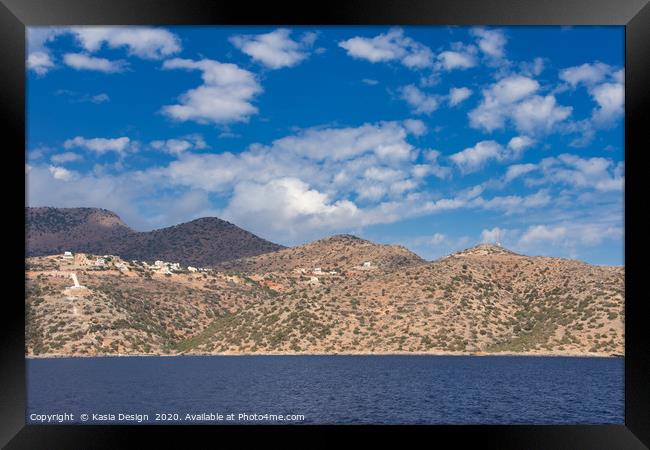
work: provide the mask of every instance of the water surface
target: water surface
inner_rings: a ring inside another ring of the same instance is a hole
[[[279,423],[275,418],[262,415],[303,415],[304,419],[293,419],[282,423],[471,424],[622,424],[624,420],[624,360],[620,358],[415,356],[228,356],[130,357],[31,359],[27,361],[27,422],[35,423],[33,414],[69,413],[64,423],[170,423],[160,417],[183,423]],[[259,416],[257,420],[239,420],[239,413]],[[205,420],[186,419],[187,414],[197,415],[206,412]],[[119,413],[132,415],[131,419],[120,419]],[[227,414],[234,414],[232,421],[226,420]],[[81,414],[87,414],[87,420],[82,421]]]

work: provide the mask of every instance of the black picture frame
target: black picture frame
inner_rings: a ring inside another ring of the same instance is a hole
[[[318,432],[318,444],[333,443],[353,432],[370,432],[374,438],[381,440],[400,438],[404,432],[424,434],[428,442],[451,439],[455,446],[471,443],[491,448],[618,449],[650,447],[650,360],[647,301],[643,294],[645,221],[642,217],[644,166],[641,162],[650,128],[647,86],[650,86],[650,7],[647,0],[491,0],[412,0],[397,2],[373,0],[333,1],[310,4],[265,2],[261,3],[190,0],[179,2],[167,0],[0,0],[0,116],[4,125],[5,201],[7,216],[13,220],[4,223],[9,242],[15,245],[5,255],[5,293],[2,306],[2,329],[0,403],[0,443],[9,448],[126,448],[134,438],[155,439],[167,446],[186,448],[196,439],[216,439],[228,431],[244,446],[251,438],[277,440],[277,431],[290,432],[299,439],[307,433]],[[25,425],[24,303],[21,299],[20,279],[24,280],[24,244],[9,236],[19,235],[25,224],[15,218],[24,216],[25,190],[18,180],[24,175],[25,121],[25,27],[43,25],[92,25],[96,24],[171,25],[194,24],[274,24],[478,25],[624,25],[626,61],[625,84],[625,265],[626,269],[625,378],[625,426],[391,426],[387,427],[345,426],[318,427],[310,426],[242,426],[238,427],[186,426],[179,427],[149,426],[43,426]]]

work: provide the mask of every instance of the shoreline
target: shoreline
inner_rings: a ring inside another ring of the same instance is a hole
[[[329,353],[310,352],[292,353],[281,352],[263,353],[250,353],[228,352],[226,353],[190,353],[168,354],[100,354],[92,355],[70,354],[25,355],[25,360],[34,359],[95,358],[117,358],[140,357],[206,357],[213,356],[217,357],[226,356],[286,356],[290,357],[297,356],[444,356],[477,357],[505,356],[512,357],[563,357],[586,358],[625,358],[624,354],[577,353],[552,353],[518,352],[478,353],[436,352],[351,352]]]

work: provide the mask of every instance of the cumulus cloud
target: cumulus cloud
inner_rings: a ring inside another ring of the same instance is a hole
[[[507,42],[506,37],[502,30],[481,28],[475,28],[471,30],[471,34],[477,38],[477,45],[482,52],[489,57],[494,58],[503,58],[505,55],[505,46]]]
[[[103,154],[109,152],[114,152],[118,154],[123,154],[128,151],[136,148],[137,144],[129,139],[128,137],[110,138],[86,138],[79,136],[64,141],[64,149],[80,148],[94,152],[98,154]]]
[[[593,88],[590,92],[594,100],[598,106],[593,112],[592,116],[593,120],[597,126],[608,126],[614,123],[615,121],[623,116],[624,108],[624,87],[622,83],[603,83]]]
[[[73,172],[63,167],[59,166],[49,166],[48,169],[54,179],[64,181],[68,181],[73,178],[74,174]]]
[[[304,236],[306,229],[310,234],[332,229],[348,227],[355,222],[360,213],[355,204],[347,200],[332,201],[327,194],[311,189],[308,184],[297,178],[286,177],[272,180],[266,183],[245,182],[237,185],[228,205],[224,210],[224,217],[236,223],[244,223],[253,231],[265,235],[283,234],[288,237]]]
[[[269,145],[253,144],[245,151],[239,153],[199,154],[184,153],[165,170],[164,177],[175,183],[216,192],[227,191],[240,182],[249,181],[265,183],[278,178],[298,178],[309,181],[310,185],[320,190],[330,190],[342,193],[354,193],[359,196],[367,196],[367,190],[372,187],[380,197],[391,194],[391,184],[409,180],[413,162],[419,151],[407,141],[408,136],[421,131],[416,125],[419,121],[404,122],[385,122],[345,128],[312,128],[275,140]],[[400,174],[390,180],[379,177],[380,173]]]
[[[564,81],[572,88],[584,86],[596,105],[593,109],[590,118],[567,125],[567,131],[580,133],[581,137],[574,140],[571,145],[579,147],[587,145],[593,138],[597,129],[608,128],[616,124],[619,119],[623,117],[624,111],[624,70],[615,68],[609,65],[599,62],[593,62],[567,68],[560,71],[559,78]]]
[[[529,179],[528,183],[532,185],[546,183],[560,183],[580,188],[594,189],[598,191],[621,191],[624,186],[624,162],[616,163],[610,159],[600,157],[584,158],[570,154],[562,154],[557,157],[544,158],[538,166],[542,176],[536,179]]]
[[[470,52],[450,51],[442,51],[437,57],[438,59],[439,67],[449,71],[449,70],[460,69],[465,69],[474,67],[477,63],[474,54]]]
[[[560,71],[559,78],[574,87],[581,84],[588,86],[592,86],[604,80],[612,71],[612,67],[606,64],[599,62],[587,63],[577,66],[566,68]]]
[[[400,89],[401,97],[404,100],[413,108],[413,112],[417,114],[430,114],[438,108],[438,98],[434,95],[428,95],[412,84],[403,87]]]
[[[473,146],[454,154],[449,157],[464,173],[471,173],[483,167],[486,162],[491,159],[499,159],[503,151],[503,147],[495,141],[482,141]]]
[[[81,155],[73,152],[65,152],[57,154],[50,156],[50,161],[57,164],[61,164],[69,162],[74,162],[83,159]]]
[[[151,142],[150,145],[153,149],[165,152],[166,153],[177,156],[191,149],[204,149],[208,147],[202,136],[198,135],[190,135],[183,138],[178,138],[163,140],[156,140]]]
[[[234,122],[243,122],[248,121],[249,117],[258,112],[257,108],[251,103],[255,96],[262,92],[262,88],[258,82],[254,74],[233,64],[220,62],[208,59],[196,61],[192,60],[175,58],[164,62],[163,69],[175,69],[198,70],[202,72],[203,84],[196,88],[188,90],[180,96],[178,104],[164,106],[162,110],[168,117],[180,121],[194,121],[202,123],[224,124]]]
[[[525,164],[515,164],[509,166],[506,173],[503,180],[507,183],[536,169],[537,165],[530,163]]]
[[[45,74],[55,66],[53,62],[49,53],[42,51],[36,51],[28,54],[27,64],[28,70],[33,70],[37,74],[41,76]]]
[[[455,106],[461,103],[472,95],[472,90],[466,87],[459,88],[450,88],[448,99],[450,106]]]
[[[85,70],[98,71],[106,73],[111,73],[122,72],[126,67],[126,62],[121,60],[110,60],[103,58],[94,57],[83,53],[68,53],[64,55],[64,63],[68,66],[76,70]]]
[[[491,229],[483,229],[481,233],[481,241],[485,243],[498,243],[502,242],[503,238],[508,234],[508,230],[502,229],[504,228],[495,227]]]
[[[130,26],[85,26],[81,27],[73,27],[69,29],[83,48],[89,52],[95,52],[99,50],[105,45],[110,48],[126,48],[128,54],[147,59],[161,59],[180,52],[181,48],[180,39],[174,34],[164,29],[158,28]]]
[[[99,70],[106,73],[117,72],[117,67],[125,67],[125,61],[110,61],[103,58],[97,58],[89,55],[98,51],[105,46],[112,49],[125,48],[128,54],[146,59],[159,59],[173,55],[181,50],[180,39],[172,33],[160,28],[125,26],[84,26],[82,27],[29,27],[27,31],[28,56],[27,61],[27,67],[39,75],[43,75],[56,66],[55,59],[47,45],[61,35],[72,35],[77,43],[85,52],[81,53],[70,53],[65,62],[68,66],[77,69]]]
[[[516,154],[519,154],[534,144],[534,140],[527,136],[514,136],[508,143],[508,148],[512,149]]]
[[[520,158],[526,148],[530,147],[534,141],[526,136],[518,136],[511,139],[506,147],[492,140],[485,141],[481,141],[472,147],[467,148],[450,156],[450,160],[456,164],[463,173],[472,173],[482,168],[489,160],[504,161]]]
[[[261,63],[271,69],[277,69],[295,66],[308,57],[308,49],[314,43],[316,36],[314,33],[305,33],[300,41],[296,41],[290,38],[291,30],[283,28],[281,28],[269,33],[256,35],[238,35],[232,36],[229,40],[233,45],[256,61]]]
[[[531,134],[551,132],[556,124],[566,119],[572,113],[572,108],[558,105],[553,95],[542,96],[534,95],[539,89],[539,83],[534,79],[520,75],[513,75],[502,79],[483,91],[483,98],[480,104],[468,114],[471,126],[489,132],[504,128],[507,121],[511,121],[517,130],[523,133]]]
[[[397,28],[392,28],[387,32],[371,38],[357,36],[344,41],[339,42],[339,46],[347,51],[348,55],[354,58],[367,60],[374,63],[383,62],[397,61],[409,68],[416,69],[420,69],[433,66],[433,53],[428,47],[404,35],[403,29]]]
[[[561,223],[550,225],[534,225],[529,227],[521,236],[519,240],[519,245],[525,248],[538,244],[553,244],[566,247],[587,246],[597,245],[608,239],[620,239],[622,236],[622,228],[608,223]]]

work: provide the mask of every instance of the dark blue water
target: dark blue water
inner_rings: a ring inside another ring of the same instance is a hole
[[[624,362],[622,358],[398,356],[212,356],[208,357],[139,357],[40,359],[27,361],[28,400],[27,421],[36,422],[34,414],[69,413],[63,423],[169,423],[169,419],[176,423],[279,423],[276,417],[263,415],[303,415],[305,419],[291,418],[282,423],[487,424],[622,424],[624,420]],[[192,419],[186,414],[213,414]],[[88,414],[87,421],[82,422],[81,414]],[[120,418],[119,413],[134,415]]]

